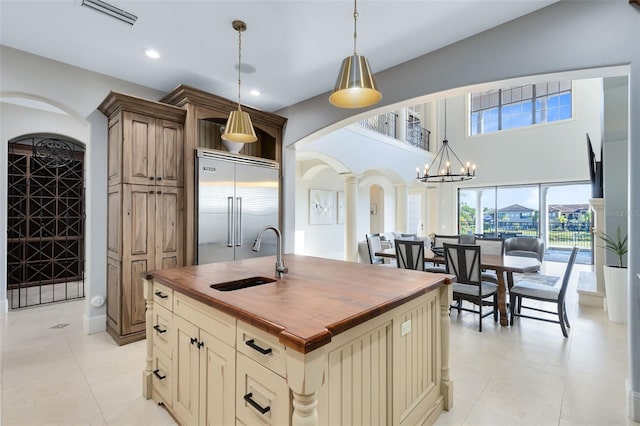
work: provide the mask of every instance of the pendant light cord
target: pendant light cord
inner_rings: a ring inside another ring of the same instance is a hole
[[[357,28],[357,19],[358,15],[357,8],[357,0],[354,0],[354,11],[353,15],[354,19],[354,56],[357,54],[356,51]]]
[[[445,97],[444,112],[444,140],[448,139],[447,138],[447,100]]]
[[[238,110],[241,110],[241,37],[242,31],[238,29],[238,47],[239,45],[238,52]]]

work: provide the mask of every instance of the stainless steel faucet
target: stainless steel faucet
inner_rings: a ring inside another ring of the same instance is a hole
[[[274,231],[276,235],[277,239],[277,260],[275,266],[275,276],[278,278],[282,278],[285,273],[288,273],[288,268],[285,266],[283,257],[282,248],[282,238],[280,230],[276,226],[269,225],[262,228],[259,232],[252,248],[253,251],[258,252],[260,248],[262,236],[265,231],[270,229]]]

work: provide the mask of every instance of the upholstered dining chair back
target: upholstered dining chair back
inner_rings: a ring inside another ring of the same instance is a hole
[[[424,258],[424,243],[421,241],[414,241],[395,239],[395,245],[397,264],[398,268],[410,269],[414,270],[425,271]]]
[[[443,243],[456,244],[460,243],[459,242],[459,236],[457,235],[437,235],[437,233],[434,237],[433,243],[433,247],[437,247],[439,248],[443,247]]]
[[[456,282],[462,284],[480,285],[481,281],[481,270],[480,247],[475,245],[463,245],[444,243],[444,251],[446,272],[457,276]]]
[[[500,256],[504,254],[504,240],[500,238],[483,238],[481,239],[476,239],[475,244],[481,247],[481,252],[486,255],[496,255]]]
[[[543,261],[545,245],[543,240],[539,238],[523,237],[513,237],[505,240],[504,249],[506,254],[508,255],[537,258],[541,263]]]
[[[382,246],[380,234],[366,234],[367,246],[368,246],[370,262],[372,264],[380,264],[384,263],[384,258],[375,255],[376,252],[380,252],[382,250]]]
[[[476,240],[476,236],[473,234],[460,234],[459,237],[458,243],[461,244],[471,245],[475,244]]]

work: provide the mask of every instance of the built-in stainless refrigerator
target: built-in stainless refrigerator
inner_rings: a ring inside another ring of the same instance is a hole
[[[198,264],[202,264],[256,257],[276,254],[276,233],[270,232],[264,234],[259,252],[252,251],[253,243],[260,229],[267,225],[279,226],[279,168],[278,163],[268,160],[202,149],[198,149],[196,158],[197,199],[197,245],[196,258]]]

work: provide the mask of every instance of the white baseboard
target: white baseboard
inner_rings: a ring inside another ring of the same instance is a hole
[[[631,388],[629,379],[627,378],[625,383],[627,399],[627,405],[628,417],[636,422],[640,422],[640,393],[632,389]]]
[[[92,334],[106,331],[106,314],[101,315],[93,317],[89,317],[85,314],[83,314],[83,331],[87,334]]]

